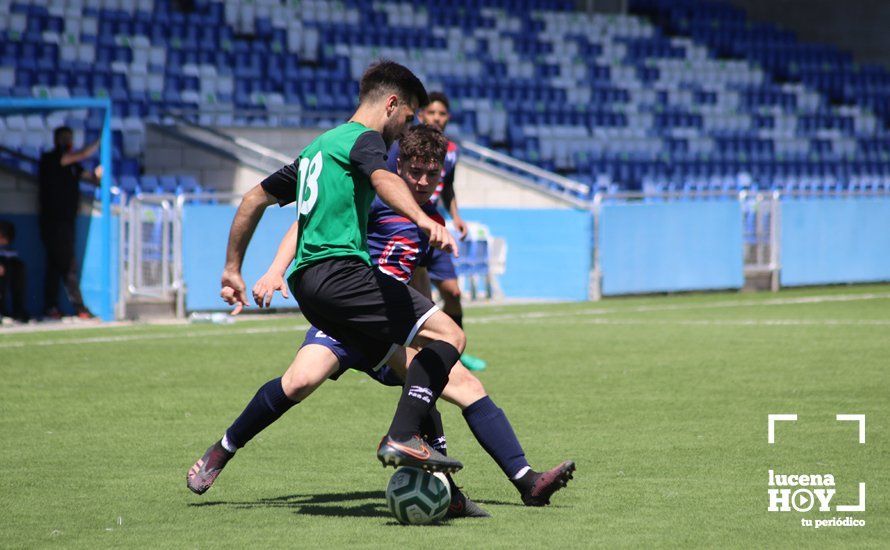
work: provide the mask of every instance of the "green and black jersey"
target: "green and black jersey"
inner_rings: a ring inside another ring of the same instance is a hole
[[[299,237],[291,272],[297,271],[320,261],[337,257],[357,257],[371,266],[367,245],[368,212],[376,193],[370,183],[370,174],[379,169],[386,169],[386,146],[381,134],[357,122],[349,122],[324,133],[307,146],[293,163],[284,167],[264,180],[261,184],[265,191],[276,198],[282,207],[296,201],[299,224]]]

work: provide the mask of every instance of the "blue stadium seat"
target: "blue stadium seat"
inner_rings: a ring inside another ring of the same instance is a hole
[[[139,181],[139,191],[148,194],[152,194],[161,192],[161,188],[159,180],[156,176],[152,176],[142,175]]]
[[[672,176],[711,188],[731,182],[743,170],[766,182],[774,177],[811,176],[810,188],[828,190],[823,178],[861,172],[875,176],[873,188],[890,172],[888,138],[890,72],[876,65],[854,65],[851,55],[830,46],[801,43],[793,33],[747,19],[744,11],[731,5],[698,1],[631,0],[631,16],[590,15],[581,28],[568,22],[581,16],[567,3],[538,0],[520,3],[544,13],[532,16],[530,10],[512,9],[518,28],[501,28],[472,1],[472,9],[447,10],[425,3],[444,31],[441,35],[419,34],[409,25],[393,24],[386,5],[348,2],[343,6],[358,11],[369,29],[359,35],[346,14],[316,19],[301,17],[293,3],[276,3],[277,8],[300,20],[299,30],[287,31],[259,4],[248,9],[249,21],[228,23],[224,3],[199,1],[193,13],[183,13],[166,0],[154,2],[154,11],[122,10],[120,1],[83,7],[81,20],[67,21],[42,5],[14,2],[10,8],[7,37],[0,41],[0,93],[27,95],[63,88],[68,94],[111,97],[116,117],[159,117],[166,110],[202,105],[204,97],[214,97],[227,111],[207,116],[216,120],[236,120],[236,109],[261,113],[247,121],[260,125],[278,114],[261,97],[278,97],[307,111],[348,112],[354,105],[364,54],[380,47],[398,48],[454,99],[454,124],[465,138],[496,148],[548,169],[559,168],[578,180],[607,174],[626,189],[642,189],[644,180],[664,187]],[[441,54],[455,49],[454,36],[470,35],[485,28],[485,37],[477,36],[474,50],[458,63]],[[132,141],[125,140],[126,154],[115,151],[116,166],[129,175],[139,174]],[[567,128],[584,128],[584,137],[560,135]],[[492,112],[509,112],[507,123],[498,124]],[[500,0],[485,5],[513,9],[517,5]],[[216,77],[195,73],[196,66],[215,71]],[[655,14],[647,20],[633,13]]]
[[[158,178],[159,190],[160,192],[174,194],[178,192],[179,185],[176,177],[167,175],[168,176],[161,176]]]
[[[118,181],[118,186],[121,190],[129,195],[135,194],[139,188],[139,183],[137,178],[131,175],[121,175]]]
[[[203,190],[197,181],[193,176],[184,175],[178,177],[179,192],[183,194],[201,194]]]

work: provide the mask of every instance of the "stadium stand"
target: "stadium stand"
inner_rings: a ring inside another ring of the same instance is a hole
[[[721,3],[692,0],[631,0],[631,15],[612,16],[575,12],[574,2],[555,0],[419,2],[408,3],[312,0],[196,1],[186,13],[167,0],[72,0],[65,2],[0,0],[0,8],[10,15],[0,21],[0,95],[51,97],[102,96],[114,100],[114,160],[121,190],[151,192],[201,191],[195,179],[140,177],[147,124],[170,123],[174,114],[206,126],[334,124],[354,105],[359,75],[371,61],[382,56],[409,64],[432,89],[442,89],[454,99],[452,131],[460,137],[589,185],[590,193],[629,190],[690,192],[771,189],[831,192],[849,189],[890,191],[890,142],[887,131],[889,74],[881,68],[853,64],[851,56],[832,47],[799,43],[793,33],[749,21],[741,10]],[[92,140],[102,121],[87,112],[38,116],[11,116],[2,121],[5,148],[33,158],[48,142],[52,127],[63,122]],[[1,154],[0,161],[24,166],[22,159]]]

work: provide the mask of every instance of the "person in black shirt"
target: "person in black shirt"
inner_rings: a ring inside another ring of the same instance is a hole
[[[44,306],[47,317],[57,319],[62,317],[58,307],[58,286],[60,278],[78,317],[89,320],[93,316],[83,303],[79,287],[78,267],[74,257],[75,247],[75,224],[80,202],[79,181],[84,180],[97,184],[101,176],[101,166],[94,172],[85,171],[80,162],[95,154],[99,146],[99,140],[78,151],[73,151],[73,130],[65,126],[54,129],[54,149],[42,154],[39,165],[39,226],[46,253],[45,294]]]
[[[0,317],[7,311],[7,302],[11,302],[11,316],[14,321],[21,322],[26,322],[30,319],[24,307],[25,289],[25,272],[24,265],[16,251],[10,247],[15,237],[15,227],[10,221],[0,220]]]

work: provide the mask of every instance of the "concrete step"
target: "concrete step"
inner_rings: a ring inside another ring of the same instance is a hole
[[[764,271],[762,272],[747,272],[745,275],[745,282],[742,291],[749,292],[777,290],[774,288],[775,278],[773,274],[769,272]]]
[[[134,320],[147,320],[172,319],[176,317],[176,305],[173,299],[167,300],[141,298],[134,299],[126,304],[124,312],[125,319]]]

